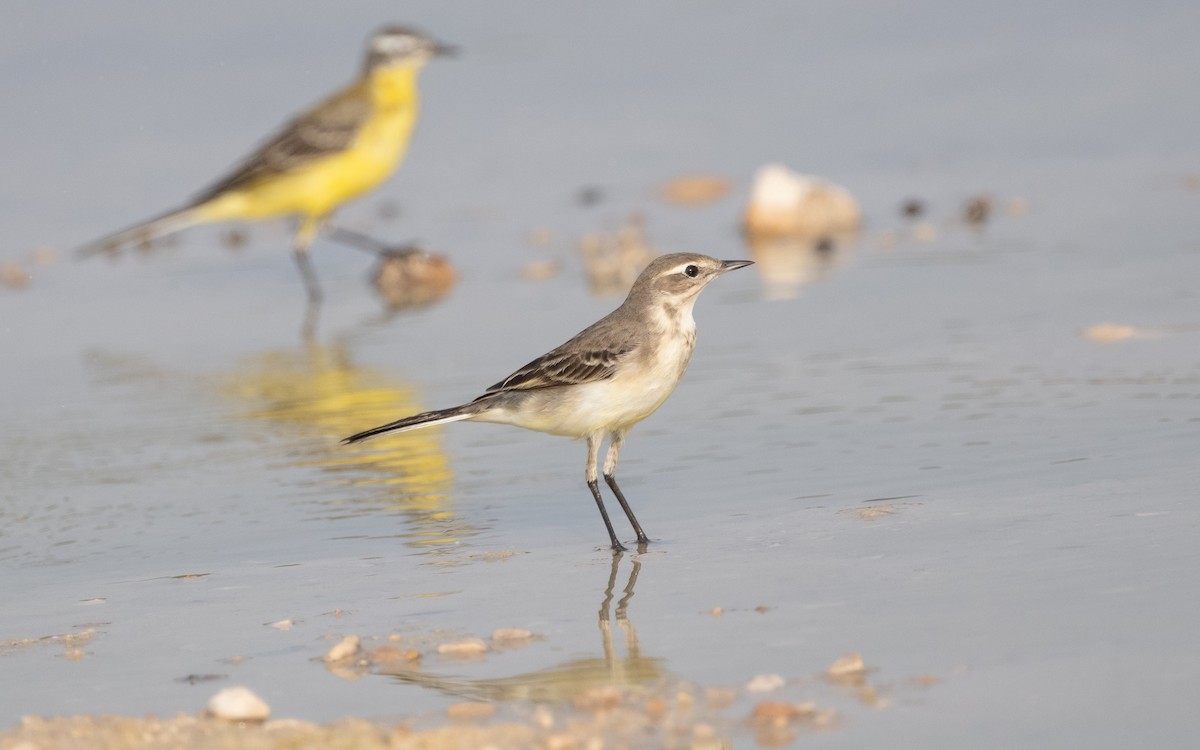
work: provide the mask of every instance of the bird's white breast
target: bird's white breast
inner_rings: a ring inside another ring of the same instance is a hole
[[[675,310],[655,309],[649,317],[646,342],[624,357],[611,378],[575,385],[534,390],[525,395],[519,408],[496,408],[474,417],[477,421],[500,422],[548,433],[576,437],[585,437],[596,433],[627,429],[651,414],[667,400],[687,369],[695,344],[695,324],[691,314],[691,299]]]

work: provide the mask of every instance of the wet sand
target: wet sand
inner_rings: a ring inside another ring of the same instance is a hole
[[[1102,11],[1085,4],[961,10],[956,5],[703,8],[672,3],[583,9],[480,5],[467,14],[424,3],[403,20],[368,2],[294,15],[282,3],[205,9],[16,9],[1,33],[9,70],[0,92],[17,102],[6,137],[4,262],[25,279],[1,284],[0,587],[10,595],[0,619],[0,748],[99,746],[524,746],[919,745],[937,747],[1183,746],[1200,731],[1190,699],[1196,656],[1200,323],[1197,239],[1200,112],[1189,92],[1197,61],[1190,5]],[[342,211],[344,224],[397,244],[417,238],[454,261],[459,283],[432,307],[388,316],[369,288],[370,256],[324,241],[314,250],[326,295],[315,342],[299,341],[304,304],[282,224],[253,225],[234,243],[222,228],[192,230],[157,251],[76,264],[71,246],[184,200],[279,122],[352,74],[362,38],[381,21],[412,22],[465,49],[423,76],[424,109],[408,163],[382,190]],[[698,349],[679,391],[628,438],[621,484],[655,544],[614,561],[584,483],[582,444],[490,425],[453,425],[346,448],[341,436],[414,411],[457,404],[612,309],[621,297],[592,292],[579,245],[635,222],[654,252],[692,250],[759,263],[712,286],[697,303]],[[845,184],[862,204],[866,225],[852,243],[749,248],[736,230],[754,169],[774,160]],[[241,728],[198,716],[214,692],[246,685],[272,708],[267,725]],[[715,175],[731,189],[704,203],[674,203],[663,186],[687,174]],[[324,655],[351,634],[362,651],[331,665]],[[835,680],[830,667],[858,652],[865,668]],[[987,220],[968,223],[967,203],[988,194]],[[473,657],[444,648],[471,638],[487,648]],[[492,640],[505,627],[532,634],[517,645]]]

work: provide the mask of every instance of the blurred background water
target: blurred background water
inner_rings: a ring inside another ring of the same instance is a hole
[[[256,689],[281,717],[404,716],[439,711],[457,692],[503,700],[568,673],[736,686],[765,671],[786,677],[785,695],[834,707],[846,717],[837,730],[804,739],[834,747],[887,743],[952,747],[1184,745],[1200,729],[1189,699],[1197,668],[1200,379],[1197,217],[1200,204],[1200,97],[1194,95],[1199,11],[1193,3],[972,5],[921,3],[370,3],[6,3],[0,25],[4,116],[0,259],[30,272],[27,289],[0,288],[0,587],[9,594],[0,619],[0,725],[30,714],[194,712],[212,691],[177,679],[211,672]],[[621,297],[590,295],[576,245],[586,232],[614,231],[639,213],[654,249],[747,257],[737,225],[755,168],[774,160],[837,181],[859,198],[867,222],[855,246],[791,256],[785,293],[751,269],[720,280],[698,302],[699,348],[681,388],[629,437],[621,483],[656,545],[614,565],[582,479],[583,445],[504,427],[459,425],[345,449],[340,436],[413,411],[459,403],[612,309]],[[384,321],[366,285],[369,257],[323,240],[313,256],[327,293],[317,341],[299,342],[303,297],[282,223],[247,226],[248,243],[232,252],[224,227],[191,230],[157,253],[73,263],[70,247],[181,202],[221,173],[273,128],[355,74],[363,38],[388,22],[410,23],[462,48],[461,58],[432,63],[422,76],[423,110],[406,164],[381,190],[343,209],[338,221],[393,243],[418,239],[453,258],[462,280],[442,304]],[[544,637],[527,648],[468,663],[431,661],[423,674],[341,680],[314,663],[337,637],[480,635],[514,624]],[[847,652],[862,651],[883,701],[868,703],[812,677]],[[728,178],[731,195],[701,207],[664,203],[658,189],[668,179],[695,172]],[[625,605],[637,648],[615,650],[596,614],[615,580],[618,599],[636,561],[638,578]],[[987,192],[997,207],[982,228],[963,224],[962,205]],[[1081,334],[1101,322],[1127,326],[1133,337],[1107,344]],[[549,261],[563,269],[546,281],[523,279],[522,268]],[[899,210],[914,197],[925,204],[924,235]],[[87,642],[24,640],[89,631]],[[58,262],[33,264],[40,246],[54,248]]]

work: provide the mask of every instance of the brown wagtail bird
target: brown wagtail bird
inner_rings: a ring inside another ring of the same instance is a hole
[[[638,277],[624,302],[617,309],[563,344],[521,368],[467,404],[408,417],[349,436],[343,443],[353,443],[387,432],[404,431],[464,420],[507,424],[556,435],[586,439],[588,451],[585,476],[616,552],[626,549],[617,538],[600,493],[597,468],[601,443],[607,435],[610,443],[603,466],[604,477],[636,533],[639,546],[650,542],[614,478],[619,454],[628,430],[662,406],[687,370],[694,348],[696,331],[692,310],[698,294],[709,282],[729,271],[751,265],[751,261],[722,261],[699,254],[679,253],[657,257]]]
[[[84,257],[104,251],[115,251],[127,245],[147,242],[198,224],[221,221],[296,216],[299,220],[292,251],[312,302],[320,300],[320,288],[309,258],[309,248],[316,234],[331,213],[342,204],[380,185],[402,161],[419,111],[418,72],[434,56],[451,54],[454,50],[406,27],[387,27],[377,32],[369,40],[361,74],[352,84],[330,96],[285,125],[221,179],[180,208],[84,245],[78,252]]]

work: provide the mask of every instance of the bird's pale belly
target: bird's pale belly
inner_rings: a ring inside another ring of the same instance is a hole
[[[583,384],[513,393],[511,397],[520,400],[519,408],[496,408],[479,415],[475,420],[509,424],[550,434],[581,438],[597,433],[628,429],[657,410],[670,396],[686,368],[691,355],[690,341],[684,341],[679,347],[663,352],[654,361],[627,368],[613,378]]]
[[[611,379],[582,385],[534,390],[519,394],[520,406],[512,408],[494,408],[474,418],[478,421],[503,423],[550,434],[581,438],[596,433],[628,428],[653,413],[670,395],[670,388],[644,388],[633,390]]]

